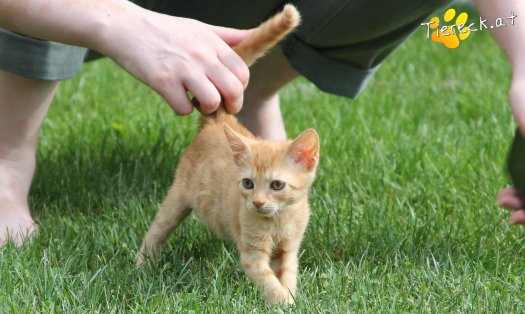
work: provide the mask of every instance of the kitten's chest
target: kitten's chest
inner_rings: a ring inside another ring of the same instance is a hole
[[[263,247],[273,252],[271,253],[276,253],[287,247],[291,243],[293,243],[300,238],[302,233],[300,224],[296,221],[287,221],[286,223],[264,222],[241,224],[241,238],[242,244],[248,245],[252,247]]]
[[[276,252],[286,247],[289,242],[295,242],[296,238],[302,233],[300,229],[301,229],[296,221],[292,221],[285,224],[280,224],[274,227],[271,233],[271,237],[272,251]]]

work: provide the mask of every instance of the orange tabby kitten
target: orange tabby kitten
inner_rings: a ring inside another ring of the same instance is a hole
[[[319,140],[316,131],[309,128],[292,141],[274,142],[254,137],[248,130],[238,123],[235,117],[220,109],[214,114],[203,117],[201,127],[196,137],[180,159],[173,184],[144,239],[136,264],[142,264],[145,255],[154,260],[159,256],[161,246],[170,234],[192,210],[201,221],[221,237],[234,240],[240,253],[242,267],[249,278],[259,288],[269,303],[294,303],[299,248],[309,217],[308,191],[314,180],[319,154]],[[249,64],[253,62],[299,24],[299,15],[294,6],[287,5],[282,12],[263,24],[234,50]]]

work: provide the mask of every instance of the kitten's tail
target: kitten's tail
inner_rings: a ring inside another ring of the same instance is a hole
[[[296,28],[299,24],[301,19],[298,11],[292,4],[286,4],[281,12],[272,17],[253,30],[242,42],[233,48],[233,49],[245,62],[250,67],[255,61],[263,56],[282,39]],[[227,119],[233,118],[226,112],[222,103],[214,114],[207,115],[203,115],[201,125],[202,128],[208,121],[213,120],[222,123]]]
[[[259,27],[255,28],[249,36],[233,49],[245,62],[250,67],[255,61],[261,57],[281,40],[298,26],[300,22],[300,15],[297,9],[291,4],[287,4],[280,13],[262,23]]]

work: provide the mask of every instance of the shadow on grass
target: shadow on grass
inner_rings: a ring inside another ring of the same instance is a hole
[[[132,134],[126,137],[114,130],[106,130],[101,137],[94,140],[72,134],[65,136],[61,145],[49,151],[39,153],[37,159],[37,169],[31,191],[31,202],[37,213],[39,208],[54,207],[63,208],[63,214],[67,214],[72,209],[84,212],[94,211],[104,206],[118,207],[122,204],[134,201],[161,201],[172,182],[175,169],[182,151],[181,147],[186,147],[192,135],[175,137],[163,128],[158,133],[141,136],[137,134]]]

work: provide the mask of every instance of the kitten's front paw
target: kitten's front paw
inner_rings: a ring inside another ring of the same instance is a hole
[[[295,303],[295,297],[291,294],[289,292],[283,304],[292,305],[296,304]]]
[[[288,290],[283,288],[284,289],[279,289],[279,291],[275,291],[274,293],[270,293],[266,295],[266,299],[268,303],[272,304],[287,305],[293,305],[295,304],[295,300],[294,295],[291,294]]]
[[[140,250],[137,254],[135,260],[135,267],[139,267],[145,263],[146,262],[156,263],[157,262],[160,251],[160,246],[149,246],[147,247],[143,244],[140,249]]]
[[[141,251],[136,254],[135,263],[135,267],[138,268],[144,263],[145,259],[143,254],[142,251]]]

